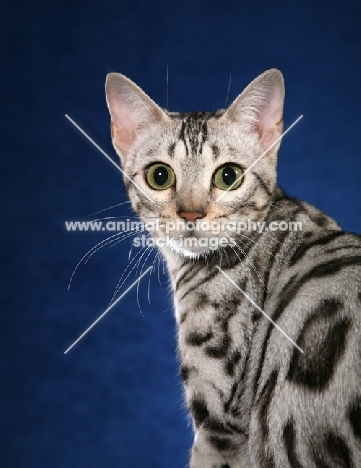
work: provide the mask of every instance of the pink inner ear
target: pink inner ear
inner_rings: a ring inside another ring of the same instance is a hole
[[[262,146],[265,150],[281,135],[282,129],[282,98],[278,90],[274,88],[269,98],[268,102],[264,104],[260,111],[258,118],[258,132],[261,140]]]
[[[124,90],[118,90],[115,88],[114,92],[109,92],[108,97],[108,102],[112,121],[116,128],[120,131],[126,135],[134,135],[137,129],[137,123],[135,117],[131,115],[136,113],[136,110],[132,109],[131,101],[129,103],[129,97],[125,96]]]
[[[112,119],[116,127],[125,134],[132,136],[134,136],[136,132],[138,124],[134,122],[131,116],[127,111],[126,107],[121,104],[120,105],[116,103],[114,107],[112,107]]]
[[[122,94],[123,93],[109,93],[108,100],[111,115],[112,125],[112,134],[115,145],[123,152],[127,152],[134,142],[139,125],[131,114],[132,110],[129,104]]]
[[[262,146],[266,151],[274,143],[281,134],[283,126],[282,121],[282,117],[284,93],[284,86],[282,74],[278,69],[272,69],[265,72],[250,83],[242,93],[236,99],[230,106],[226,112],[225,117],[238,124],[248,131],[257,132]]]
[[[111,73],[107,75],[106,86],[106,93],[109,110],[111,115],[113,142],[117,149],[124,153],[120,156],[125,156],[135,142],[139,132],[155,123],[168,122],[168,117],[140,88],[124,76],[116,73]]]
[[[133,130],[124,128],[125,127],[117,126],[112,120],[111,125],[112,137],[114,145],[118,148],[121,152],[126,153],[132,145],[134,141],[137,133]]]
[[[272,145],[281,134],[279,130],[279,125],[273,125],[260,137],[261,139],[262,149],[266,150]]]

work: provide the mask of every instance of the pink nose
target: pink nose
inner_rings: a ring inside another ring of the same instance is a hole
[[[200,219],[204,217],[204,216],[202,213],[198,212],[181,212],[180,215],[180,217],[184,219],[188,222],[193,222],[197,219]]]

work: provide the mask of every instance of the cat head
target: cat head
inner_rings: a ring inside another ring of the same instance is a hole
[[[113,144],[121,160],[123,171],[127,176],[124,180],[133,208],[144,222],[157,221],[157,229],[151,232],[161,245],[187,257],[196,257],[225,246],[225,240],[216,245],[215,239],[236,239],[234,227],[249,220],[260,221],[265,217],[276,183],[276,165],[283,125],[282,117],[284,94],[284,84],[281,72],[274,68],[265,72],[251,82],[227,109],[214,112],[196,112],[185,114],[169,112],[162,109],[145,94],[139,87],[126,77],[117,73],[108,74],[106,82],[106,96],[111,118],[111,130]],[[221,226],[218,233],[214,226]]]

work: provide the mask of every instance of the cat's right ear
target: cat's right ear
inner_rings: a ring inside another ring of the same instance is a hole
[[[107,75],[105,88],[107,102],[111,117],[111,130],[113,143],[121,158],[125,158],[135,141],[139,133],[145,129],[156,123],[165,122],[169,120],[167,114],[153,101],[134,83],[129,79],[121,74],[117,73],[110,73]]]

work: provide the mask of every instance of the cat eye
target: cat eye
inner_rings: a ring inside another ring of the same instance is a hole
[[[169,165],[162,163],[154,163],[147,168],[145,176],[146,180],[150,187],[156,190],[163,190],[167,189],[171,187],[175,184],[175,175],[173,169]]]
[[[231,191],[237,188],[241,185],[243,178],[240,178],[242,174],[242,170],[239,166],[230,164],[226,164],[218,168],[214,174],[212,182],[218,188],[222,190],[227,190],[232,185]],[[233,187],[232,184],[236,181],[237,181]]]

